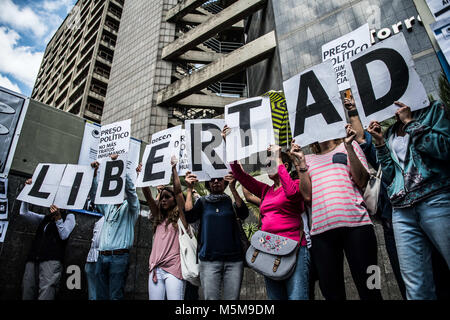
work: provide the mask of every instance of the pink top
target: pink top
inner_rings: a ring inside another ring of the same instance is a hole
[[[343,143],[329,153],[321,155],[310,154],[305,156],[312,184],[312,223],[311,234],[314,235],[339,227],[351,227],[372,224],[368,213],[363,204],[363,198],[359,189],[351,177],[348,155]],[[361,147],[354,140],[352,144],[356,154],[365,168],[368,170],[367,162]]]
[[[243,186],[260,199],[265,195],[260,207],[261,221],[262,223],[261,230],[289,238],[298,242],[300,239],[300,235],[299,231],[302,226],[302,222],[301,215],[304,210],[304,205],[303,198],[299,189],[299,180],[293,181],[284,165],[279,165],[278,169],[278,173],[280,180],[282,186],[274,191],[274,186],[270,186],[255,179],[243,171],[238,163],[231,163],[231,168],[235,177]],[[301,245],[306,247],[306,240],[303,235]]]
[[[157,283],[156,272],[156,268],[158,267],[171,274],[179,279],[183,280],[181,268],[180,251],[178,233],[178,227],[174,228],[171,222],[166,228],[167,219],[157,226],[153,240],[152,251],[149,260],[149,272],[153,272],[153,282]]]

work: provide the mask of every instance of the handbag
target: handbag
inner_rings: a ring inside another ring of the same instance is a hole
[[[300,243],[294,240],[282,236],[259,230],[251,238],[250,246],[246,253],[246,264],[257,272],[273,280],[283,280],[289,278],[295,270]],[[303,235],[303,230],[300,230],[300,242]],[[265,193],[261,200],[261,204],[265,197]],[[261,226],[261,214],[259,226]]]
[[[192,226],[188,226],[189,231],[186,230],[183,224],[179,218],[178,223],[179,238],[180,250],[180,255],[181,267],[183,279],[188,281],[192,284],[196,286],[200,286],[199,265],[197,259],[197,240],[194,235],[194,232]]]
[[[368,211],[369,215],[373,216],[377,213],[378,205],[379,193],[380,195],[381,181],[382,173],[381,169],[381,165],[380,165],[376,174],[371,174],[363,195],[364,202]]]

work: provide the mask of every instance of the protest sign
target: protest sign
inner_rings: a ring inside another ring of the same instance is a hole
[[[436,20],[446,19],[444,18],[450,17],[450,0],[426,0],[426,2],[431,12]]]
[[[440,20],[434,23],[430,24],[430,27],[432,30],[436,40],[447,62],[448,65],[450,62],[450,16],[448,17]]]
[[[80,150],[78,164],[81,165],[89,165],[93,162],[97,160],[97,155],[99,139],[100,138],[101,126],[95,123],[86,120],[85,126],[81,148]]]
[[[174,146],[174,148],[179,148],[180,151],[179,154],[177,171],[179,176],[185,176],[190,167],[188,158],[186,138],[186,130],[182,128],[181,132],[180,139],[179,141],[175,141]]]
[[[131,178],[133,182],[136,180],[137,176],[136,169],[139,164],[140,156],[141,141],[137,139],[133,138],[130,139],[130,144],[128,152],[127,162],[127,173]]]
[[[63,209],[81,209],[83,208],[89,193],[92,183],[94,173],[94,169],[90,166],[85,166],[68,164],[60,181],[54,202],[57,207]]]
[[[129,150],[131,125],[131,119],[122,121],[102,126],[99,140],[97,158],[98,160],[107,158],[113,154],[117,154],[120,156],[127,154],[128,150]]]
[[[246,158],[255,153],[266,150],[270,144],[275,144],[275,140],[271,118],[271,110],[270,99],[267,97],[256,97],[238,101],[225,107],[225,122],[231,130],[227,137],[226,150],[226,160],[228,163],[236,160],[240,160]]]
[[[225,144],[222,137],[221,132],[225,124],[225,120],[221,119],[205,119],[201,120],[186,120],[185,123],[188,146],[188,157],[190,165],[190,169],[192,173],[196,174],[199,181],[208,181],[212,178],[224,177],[231,169],[226,163],[225,148]]]
[[[283,84],[289,115],[290,125],[293,130],[293,136],[298,144],[304,146],[316,142],[321,142],[345,136],[345,116],[344,111],[331,61],[328,60],[318,65],[314,66],[287,80]]]
[[[164,185],[169,184],[172,170],[171,165],[171,156],[174,155],[178,158],[179,154],[179,149],[175,147],[175,141],[179,141],[181,136],[181,125],[154,133],[152,136],[150,144],[146,146],[142,160],[143,164],[143,168],[136,181],[136,186],[139,187]]]
[[[7,221],[0,221],[0,243],[3,243],[5,238],[8,227],[9,222]]]
[[[429,102],[425,89],[414,67],[414,63],[409,48],[402,32],[375,45],[358,55],[353,57],[346,61],[351,86],[351,90],[354,97],[359,116],[364,127],[367,127],[371,120],[383,121],[393,116],[399,107],[394,104],[395,101],[400,101],[409,106],[412,111],[420,109],[428,106]]]
[[[99,168],[97,175],[98,179],[98,185],[97,189],[94,204],[119,204],[123,202],[124,198],[125,181],[126,171],[125,161],[120,159],[115,160],[101,160]]]
[[[32,184],[26,184],[25,186],[17,198],[18,200],[45,207],[50,207],[53,203],[58,187],[60,181],[66,166],[65,164],[47,164],[39,163],[32,177]]]
[[[340,91],[350,88],[350,84],[348,79],[345,61],[351,57],[370,47],[371,43],[369,26],[366,22],[366,24],[353,31],[342,36],[332,41],[327,43],[322,46],[322,61],[331,60],[333,64],[333,68],[336,73],[336,80]]]

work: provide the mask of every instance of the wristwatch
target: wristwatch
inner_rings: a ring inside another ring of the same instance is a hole
[[[306,167],[302,168],[300,166],[296,166],[300,172],[307,172],[309,168],[309,167],[307,164]]]
[[[349,117],[355,116],[359,116],[358,115],[357,109],[351,109],[353,110],[349,110],[347,113]]]

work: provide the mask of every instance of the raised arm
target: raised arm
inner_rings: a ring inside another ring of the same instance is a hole
[[[182,191],[180,179],[178,175],[177,168],[177,158],[173,155],[171,159],[172,171],[173,183],[176,200],[180,218],[186,230],[187,228],[188,230],[188,224],[185,218],[184,212],[185,206],[185,200]]]
[[[128,208],[128,212],[132,215],[137,217],[139,215],[140,205],[135,186],[131,177],[127,174],[126,175],[125,188],[125,192],[127,196]]]
[[[61,239],[62,240],[66,240],[74,229],[76,223],[74,214],[68,214],[64,222],[61,216],[60,211],[60,209],[56,206],[51,204],[50,209],[50,213],[53,214],[53,218],[57,227],[59,235]]]
[[[241,186],[242,190],[245,198],[247,202],[251,203],[259,207],[261,202],[261,199],[252,194],[251,192],[242,185]]]
[[[382,173],[383,179],[388,185],[391,184],[395,176],[395,168],[394,161],[391,156],[389,149],[386,146],[379,122],[375,121],[371,121],[367,130],[371,135],[375,141],[376,153],[377,160],[380,164],[382,168]]]
[[[158,213],[159,208],[158,207],[156,202],[152,195],[151,191],[149,187],[142,187],[142,191],[146,200],[150,210],[150,214],[148,216],[149,220],[151,217],[151,215]],[[142,169],[142,163],[140,163],[136,169],[138,175],[141,173]]]
[[[403,122],[405,132],[409,134],[416,149],[436,159],[441,160],[448,161],[450,157],[450,121],[444,106],[441,102],[436,102],[429,108],[421,110],[417,112],[428,113],[427,118],[431,119],[430,125],[421,123],[414,119],[409,107],[400,102],[396,102],[396,105],[400,106],[396,113],[397,117]]]
[[[356,154],[354,147],[360,148],[358,144],[355,142],[356,146],[352,144],[356,136],[356,131],[352,129],[351,125],[347,124],[346,129],[347,135],[344,141],[344,145],[346,149],[348,155],[350,166],[350,171],[353,179],[359,188],[362,189],[366,186],[369,179],[369,174],[367,168],[366,169],[367,164],[364,166],[360,159],[360,158],[364,157],[364,161],[366,161],[361,149],[360,154]]]
[[[200,219],[203,208],[202,205],[202,201],[198,200],[194,205],[193,196],[193,190],[194,186],[198,181],[196,175],[189,172],[186,172],[185,181],[187,185],[187,190],[185,206],[184,210],[185,218],[188,223],[193,223]]]
[[[364,143],[366,142],[363,127],[357,111],[353,97],[349,98],[345,98],[344,101],[344,106],[347,111],[349,121],[352,127],[355,131],[356,133],[355,140],[360,144]]]
[[[311,203],[312,195],[312,186],[311,179],[308,172],[308,168],[304,154],[300,146],[295,143],[295,138],[291,142],[291,146],[290,153],[294,163],[299,179],[299,189],[301,194],[303,198],[306,203]]]
[[[284,192],[287,198],[291,200],[301,196],[299,189],[299,184],[294,182],[290,176],[283,162],[281,152],[281,147],[277,145],[270,145],[269,150],[275,157],[278,168],[278,175]]]

